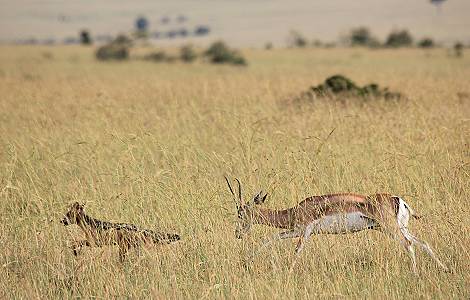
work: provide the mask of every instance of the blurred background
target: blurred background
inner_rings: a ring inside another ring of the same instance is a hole
[[[71,44],[80,42],[81,34],[86,30],[95,43],[106,43],[119,34],[129,34],[138,31],[151,43],[166,45],[176,45],[187,43],[203,46],[216,39],[222,39],[235,47],[265,47],[269,45],[277,47],[291,46],[299,36],[303,37],[306,43],[342,44],[352,29],[359,26],[366,27],[376,39],[385,41],[390,32],[405,29],[413,35],[417,41],[425,37],[433,38],[433,42],[443,45],[453,45],[457,40],[466,45],[470,43],[470,1],[466,0],[379,0],[363,0],[359,1],[341,0],[318,1],[302,0],[293,2],[278,0],[198,0],[161,1],[157,0],[115,1],[108,0],[100,1],[83,0],[79,1],[51,0],[36,1],[32,0],[14,1],[2,0],[0,12],[0,43],[8,43]]]

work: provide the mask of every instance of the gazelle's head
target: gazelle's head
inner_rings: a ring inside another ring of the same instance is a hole
[[[236,238],[241,239],[251,228],[256,211],[256,205],[261,204],[266,200],[267,195],[265,192],[264,196],[261,190],[256,196],[251,200],[247,202],[243,201],[241,185],[240,181],[236,178],[238,185],[238,199],[233,190],[227,177],[225,177],[227,184],[235,202],[236,207],[237,211],[237,223],[235,233]]]
[[[80,203],[76,202],[72,204],[62,220],[60,221],[63,225],[78,224],[80,220],[84,217],[84,206],[79,204]]]

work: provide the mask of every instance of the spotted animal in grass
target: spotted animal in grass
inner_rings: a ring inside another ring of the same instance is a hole
[[[78,255],[83,246],[96,247],[101,247],[107,245],[117,245],[119,249],[119,257],[122,262],[130,249],[140,247],[146,245],[151,245],[168,244],[180,240],[180,236],[176,234],[156,232],[148,229],[142,229],[135,225],[124,223],[116,223],[99,220],[85,214],[84,207],[77,202],[72,204],[62,220],[61,223],[65,225],[75,224],[79,226],[85,235],[86,239],[74,243],[72,247],[74,255]]]

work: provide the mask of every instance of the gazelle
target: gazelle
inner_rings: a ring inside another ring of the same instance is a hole
[[[438,264],[441,268],[447,271],[447,267],[439,260],[425,241],[420,240],[410,233],[408,229],[408,223],[411,216],[418,218],[408,204],[400,197],[387,194],[376,194],[367,196],[349,193],[332,194],[308,197],[293,207],[281,210],[262,209],[256,206],[266,201],[267,193],[259,192],[252,200],[245,203],[242,196],[241,182],[237,178],[238,188],[238,200],[227,177],[225,178],[236,205],[238,216],[238,221],[235,233],[239,239],[250,230],[253,224],[261,224],[287,230],[274,235],[272,239],[263,245],[263,247],[276,240],[300,237],[295,252],[299,254],[312,234],[343,234],[356,232],[368,229],[374,229],[385,233],[390,237],[400,242],[408,252],[411,258],[414,272],[417,273],[416,261],[414,249],[415,244],[424,249]]]
[[[180,236],[176,234],[161,233],[146,229],[142,229],[133,224],[121,223],[115,223],[99,220],[91,217],[85,214],[83,205],[75,201],[70,207],[64,218],[60,222],[66,226],[72,224],[76,224],[81,228],[85,235],[86,239],[74,243],[72,247],[74,255],[77,256],[83,246],[96,247],[101,247],[107,245],[117,245],[119,248],[119,256],[122,263],[130,248],[146,245],[162,244],[169,243],[180,240]]]

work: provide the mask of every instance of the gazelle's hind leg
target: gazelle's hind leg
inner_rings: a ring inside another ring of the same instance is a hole
[[[397,224],[403,237],[411,244],[407,249],[411,254],[414,262],[414,253],[413,245],[416,244],[420,246],[430,256],[437,262],[439,266],[447,272],[448,268],[439,260],[430,247],[425,241],[420,240],[411,234],[408,230],[408,224],[410,217],[412,213],[411,209],[408,204],[406,204],[404,200],[398,197],[399,200],[398,205]],[[415,263],[413,262],[415,269]]]
[[[403,235],[407,240],[411,242],[411,246],[413,246],[413,244],[416,244],[422,248],[429,256],[435,260],[442,269],[446,272],[448,272],[448,268],[439,260],[430,247],[425,241],[420,240],[414,236],[409,232],[407,228],[401,228],[401,231]]]
[[[395,226],[391,225],[385,230],[382,228],[380,231],[386,234],[392,239],[399,242],[405,249],[409,255],[411,259],[412,263],[413,272],[416,276],[417,274],[417,270],[416,257],[414,248],[413,243],[410,239],[407,238],[403,232],[399,227],[395,225]]]

